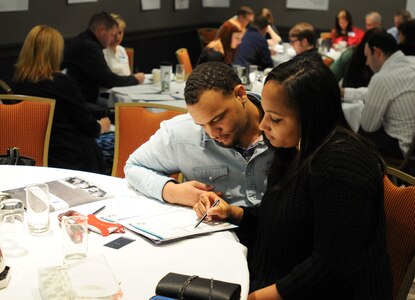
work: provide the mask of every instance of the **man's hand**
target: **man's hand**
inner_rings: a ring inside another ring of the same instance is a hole
[[[201,194],[214,189],[214,187],[197,181],[188,181],[183,183],[177,184],[170,181],[164,186],[162,194],[164,201],[174,204],[179,204],[191,207],[198,202]]]

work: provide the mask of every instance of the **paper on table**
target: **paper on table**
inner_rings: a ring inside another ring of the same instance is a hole
[[[134,218],[119,222],[127,228],[135,232],[148,238],[157,244],[173,240],[191,236],[236,228],[239,226],[226,222],[220,221],[202,222],[197,228],[193,228],[198,220],[194,211],[190,208],[178,206],[171,206],[170,208],[157,213]]]
[[[137,85],[122,87],[115,87],[109,90],[109,92],[114,92],[116,93],[128,95],[133,94],[152,94],[160,92],[160,87],[156,87],[152,85],[148,84],[145,84],[141,85]]]
[[[132,101],[141,101],[139,100],[148,101],[166,101],[175,100],[175,98],[168,94],[144,94],[136,93],[127,94]]]
[[[142,196],[135,196],[133,197],[117,197],[118,202],[118,206],[112,209],[107,209],[101,214],[100,218],[108,221],[117,222],[128,219],[141,216],[152,214],[166,210],[170,209],[171,206],[157,200],[152,200]]]

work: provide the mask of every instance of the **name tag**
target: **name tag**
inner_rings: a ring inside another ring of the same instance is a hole
[[[348,32],[348,36],[351,37],[355,37],[355,32]]]

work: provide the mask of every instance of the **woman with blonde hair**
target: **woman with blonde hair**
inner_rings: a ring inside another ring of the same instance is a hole
[[[95,140],[96,136],[109,130],[110,122],[108,118],[103,118],[97,121],[89,111],[77,85],[71,78],[60,71],[60,66],[63,54],[64,42],[62,35],[54,28],[44,25],[36,25],[27,35],[15,66],[15,72],[12,85],[13,89],[16,93],[56,99],[55,109],[50,140],[48,161],[50,167],[64,168],[103,173],[104,167],[101,152]]]
[[[126,22],[121,16],[117,14],[111,13],[111,15],[118,24],[118,29],[114,39],[111,43],[109,47],[103,50],[104,56],[106,61],[112,72],[117,74],[123,76],[131,75],[131,72],[129,60],[127,53],[124,47],[120,45],[123,39],[126,26]]]

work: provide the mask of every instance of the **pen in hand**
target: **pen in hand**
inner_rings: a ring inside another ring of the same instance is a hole
[[[207,210],[205,213],[199,220],[194,227],[194,229],[198,227],[203,220],[207,217]],[[210,207],[212,208],[217,206],[218,204],[219,206],[220,200],[221,199],[216,199],[212,206]]]

